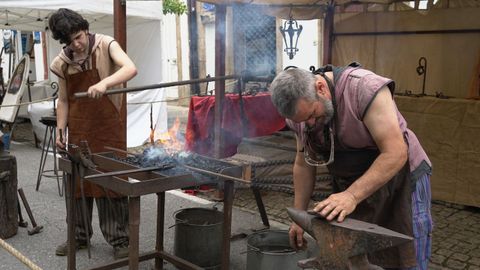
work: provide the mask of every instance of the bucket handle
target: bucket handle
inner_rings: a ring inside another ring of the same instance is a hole
[[[180,221],[176,222],[176,223],[168,227],[168,229],[170,229],[178,225],[185,224],[189,221],[183,220]]]

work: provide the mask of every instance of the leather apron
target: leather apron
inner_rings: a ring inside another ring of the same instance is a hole
[[[349,217],[376,224],[389,229],[409,236],[413,236],[413,226],[411,204],[411,185],[409,165],[407,161],[402,169],[386,184],[365,200],[360,203]],[[356,180],[367,171],[379,154],[378,150],[368,150],[340,149],[335,151],[335,159],[333,163],[328,166],[329,171],[333,176],[333,182],[334,192],[344,191]],[[406,268],[416,266],[416,261],[415,250],[413,241],[399,246],[383,250],[375,253],[369,254],[369,260],[374,264],[387,268]]]
[[[120,112],[105,94],[101,99],[83,98],[74,98],[75,92],[86,92],[89,87],[101,81],[96,65],[96,58],[93,52],[91,56],[92,62],[92,69],[87,70],[69,75],[67,71],[69,64],[65,65],[63,72],[65,76],[69,110],[68,111],[68,142],[73,144],[80,145],[80,141],[86,140],[92,153],[96,153],[105,151],[105,146],[114,147],[120,149],[126,149],[126,124],[123,116],[126,105],[122,104]],[[106,197],[105,189],[88,181],[84,181],[84,193],[86,197]],[[79,181],[77,181],[75,195],[76,199],[81,197]],[[119,197],[120,195],[108,189],[108,197]],[[125,103],[125,98],[122,102]]]

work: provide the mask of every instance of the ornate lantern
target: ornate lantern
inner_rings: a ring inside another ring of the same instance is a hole
[[[298,24],[296,20],[295,20],[291,15],[289,20],[284,22],[284,25],[279,28],[284,40],[285,46],[286,47],[284,50],[287,54],[289,57],[289,59],[293,59],[293,58],[298,50],[297,45],[300,34],[302,32],[303,26]],[[288,34],[288,38],[287,36],[286,34]]]

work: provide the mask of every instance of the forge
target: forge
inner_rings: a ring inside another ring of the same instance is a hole
[[[152,148],[140,155],[132,155],[126,156],[124,151],[115,151],[99,153],[91,153],[86,142],[82,142],[80,146],[69,145],[69,152],[62,152],[63,157],[59,158],[59,166],[66,174],[66,179],[68,238],[68,256],[67,269],[71,270],[76,269],[76,263],[74,237],[75,200],[74,195],[77,181],[89,181],[102,187],[129,197],[129,231],[130,237],[128,258],[92,268],[93,269],[114,269],[122,266],[129,265],[129,269],[137,269],[140,261],[154,259],[156,267],[163,265],[163,259],[182,269],[201,269],[200,267],[169,253],[165,252],[163,246],[165,195],[165,191],[201,185],[222,183],[224,193],[222,251],[221,269],[229,269],[231,224],[234,181],[241,181],[241,167],[219,160],[191,153],[179,152],[172,154],[164,155],[161,149]],[[143,254],[139,253],[140,197],[149,194],[157,194],[157,222],[156,245],[155,250]],[[159,153],[148,152],[159,150]]]

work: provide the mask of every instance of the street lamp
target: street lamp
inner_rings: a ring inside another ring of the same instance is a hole
[[[293,59],[293,58],[298,50],[297,45],[300,34],[302,32],[303,26],[298,24],[296,20],[295,20],[291,15],[289,20],[284,22],[284,25],[279,28],[281,33],[283,37],[286,48],[283,50],[286,52],[289,57],[289,59]],[[288,39],[287,37],[286,33],[287,35],[288,33]]]

